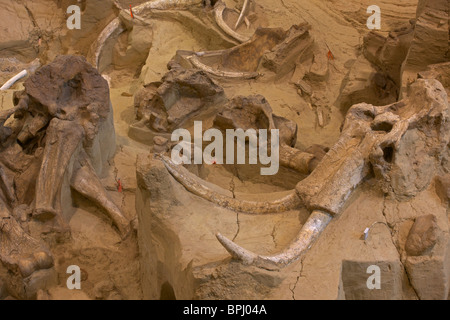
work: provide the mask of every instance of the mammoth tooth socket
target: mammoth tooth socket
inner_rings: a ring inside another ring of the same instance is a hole
[[[246,265],[252,265],[263,269],[272,270],[277,270],[290,264],[300,258],[302,254],[309,250],[322,232],[326,227],[333,217],[329,214],[319,210],[314,210],[311,214],[294,241],[284,250],[280,253],[272,256],[266,256],[258,255],[241,247],[232,241],[220,234],[215,235],[220,243],[221,243],[234,259],[240,260]]]
[[[293,191],[283,198],[271,201],[265,201],[261,202],[255,201],[239,200],[214,191],[207,187],[205,181],[191,173],[181,165],[177,165],[169,158],[161,154],[157,154],[156,157],[162,161],[169,172],[172,176],[190,192],[204,199],[220,206],[234,211],[246,213],[261,214],[276,213],[288,211],[299,207],[301,204],[300,200],[295,192]]]
[[[231,29],[228,25],[223,19],[223,13],[226,8],[226,6],[223,2],[219,2],[216,4],[215,11],[215,18],[216,22],[218,25],[225,33],[233,38],[238,41],[242,43],[246,42],[250,40],[250,38],[242,35],[238,33]]]
[[[311,162],[315,157],[313,154],[302,152],[300,150],[290,147],[286,145],[282,145],[280,148],[280,164],[285,167],[291,168],[301,173],[308,174],[312,171],[310,166]]]

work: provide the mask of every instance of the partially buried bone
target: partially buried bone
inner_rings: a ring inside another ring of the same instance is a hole
[[[261,74],[256,72],[238,72],[222,70],[214,69],[211,67],[206,65],[199,61],[197,55],[192,55],[186,58],[195,66],[195,67],[204,71],[212,75],[220,77],[236,79],[243,79],[245,80],[258,78]]]
[[[248,97],[238,96],[232,99],[215,117],[213,122],[213,126],[221,130],[234,129],[240,129],[244,130],[253,129],[264,129],[268,130],[275,129],[279,129],[280,145],[280,162],[284,165],[297,171],[304,174],[309,174],[321,159],[322,156],[317,156],[311,153],[301,151],[292,147],[295,144],[297,135],[297,125],[293,122],[281,117],[274,115],[269,104],[263,96],[258,95]],[[202,198],[223,207],[240,212],[259,214],[281,212],[291,210],[299,207],[301,202],[294,190],[288,195],[280,199],[272,201],[248,201],[237,199],[221,194],[207,186],[204,180],[191,173],[181,165],[178,165],[169,158],[163,155],[158,155],[158,158],[162,160],[171,175],[189,191]]]
[[[68,188],[63,181],[73,181],[72,187],[92,200],[106,211],[107,215],[112,219],[122,236],[128,235],[128,223],[119,210],[108,198],[97,177],[96,170],[101,170],[103,163],[115,147],[114,130],[112,123],[108,85],[97,71],[88,64],[83,57],[60,56],[52,63],[42,68],[25,82],[25,92],[21,95],[16,109],[21,111],[16,121],[21,126],[16,139],[11,139],[12,143],[19,143],[23,149],[36,150],[36,144],[42,144],[42,160],[36,181],[33,217],[44,222],[54,218],[61,227],[65,226],[62,203],[62,188]],[[83,163],[81,170],[78,163]],[[98,169],[93,170],[94,163]]]
[[[95,42],[91,45],[90,52],[88,55],[88,59],[97,69],[99,66],[99,62],[102,51],[105,44],[108,39],[114,35],[118,35],[125,30],[121,23],[119,18],[115,18],[110,22],[100,34]]]
[[[28,277],[34,272],[41,269],[47,269],[53,267],[53,259],[48,249],[41,245],[38,241],[27,234],[13,217],[3,210],[0,214],[0,258],[3,264],[11,271],[20,275],[24,278]]]
[[[216,5],[214,9],[215,11],[215,19],[218,26],[227,34],[236,40],[242,43],[250,40],[250,37],[242,35],[235,31],[224,21],[223,14],[226,8],[226,4],[221,1],[219,1]]]
[[[90,163],[89,163],[87,155],[84,156],[81,162],[81,166],[74,173],[71,182],[71,187],[104,210],[113,223],[118,229],[122,237],[125,238],[129,235],[131,229],[130,227],[130,223],[123,215],[120,210],[111,200],[107,194]]]
[[[1,88],[0,86],[0,90],[7,90],[11,88],[16,82],[30,74],[33,74],[40,65],[40,63],[39,59],[36,59],[30,63],[27,67],[27,68],[23,70],[19,73],[6,82]]]
[[[296,142],[297,136],[297,124],[285,118],[274,115],[271,106],[263,96],[258,95],[248,97],[238,96],[232,99],[226,107],[221,112],[217,114],[213,125],[223,130],[230,129],[244,129],[242,130],[255,129],[257,130],[264,129],[268,131],[276,129],[279,130],[280,141],[279,156],[281,165],[295,170],[304,174],[309,174],[314,168],[313,160],[316,160],[316,155],[293,148]]]
[[[102,51],[107,40],[112,37],[121,34],[125,29],[119,18],[115,18],[107,25],[99,35],[96,40],[91,46],[88,56],[88,61],[94,65],[97,69],[99,66],[99,62]],[[132,8],[133,15],[136,18],[141,20],[140,15],[145,14],[146,11],[153,10],[185,9],[191,6],[200,4],[202,0],[155,0],[153,1],[149,1]],[[129,14],[128,9],[122,9],[116,2],[116,4],[124,13]]]
[[[396,152],[403,147],[405,136],[410,132],[414,132],[418,129],[425,134],[420,138],[427,140],[427,154],[433,157],[435,163],[439,163],[446,145],[450,142],[449,113],[447,94],[441,84],[435,80],[419,80],[410,87],[409,98],[394,104],[380,107],[364,104],[355,105],[348,111],[340,138],[308,177],[298,183],[295,194],[300,198],[294,202],[304,204],[312,213],[292,244],[280,253],[272,256],[264,256],[253,253],[243,248],[221,235],[216,235],[219,241],[233,257],[245,263],[271,270],[286,266],[296,260],[312,246],[333,216],[339,214],[352,193],[364,179],[370,176],[372,165],[378,179],[384,184],[389,183],[396,190],[393,180],[399,180],[391,177],[390,174],[398,174],[397,170],[392,170]],[[180,170],[176,167],[169,172]],[[207,195],[214,199],[215,195]],[[263,202],[254,205],[262,205]]]
[[[245,0],[242,10],[238,19],[235,25],[234,29],[236,30],[239,26],[244,20],[246,16],[247,12],[249,8],[250,2],[250,0]]]
[[[47,129],[47,144],[44,150],[44,157],[39,174],[36,187],[36,208],[33,214],[34,217],[40,220],[45,221],[55,217],[60,209],[60,195],[63,178],[75,152],[81,148],[81,143],[83,136],[83,131],[82,127],[71,121],[60,120],[54,117]]]
[[[219,241],[231,255],[234,258],[241,261],[247,265],[254,265],[260,268],[271,270],[275,270],[281,267],[286,266],[294,261],[310,248],[331,220],[332,216],[325,212],[318,210],[314,210],[309,217],[294,241],[281,253],[271,256],[266,256],[258,255],[239,246],[219,233],[216,236]]]
[[[266,201],[262,202],[242,200],[236,199],[217,192],[207,187],[205,181],[193,174],[183,167],[175,164],[169,157],[159,154],[156,157],[162,160],[167,169],[175,179],[179,182],[190,192],[205,199],[222,207],[239,212],[259,214],[282,212],[298,208],[301,204],[300,200],[294,191],[282,198],[272,201]]]

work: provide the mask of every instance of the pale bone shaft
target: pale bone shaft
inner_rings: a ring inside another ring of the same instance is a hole
[[[73,188],[82,195],[93,202],[98,206],[104,209],[105,212],[114,223],[122,235],[126,235],[127,232],[128,222],[119,209],[111,200],[103,187],[94,170],[90,164],[87,156],[83,151],[80,155],[84,164],[74,172],[71,181],[71,187]]]
[[[13,86],[16,82],[25,77],[28,75],[28,71],[26,70],[24,70],[19,73],[6,82],[0,89],[1,90],[7,90]]]
[[[72,121],[62,120],[55,118],[51,120],[47,130],[47,141],[44,150],[43,160],[37,181],[36,188],[36,209],[51,209],[54,211],[58,211],[60,204],[57,200],[60,200],[60,191],[63,179],[72,157],[76,150],[81,147],[81,143],[83,138],[83,128]]]
[[[287,265],[298,259],[302,253],[306,252],[317,239],[331,220],[332,216],[324,212],[317,210],[313,211],[296,238],[282,253],[272,256],[264,256],[258,255],[239,246],[230,240],[224,237],[220,234],[216,235],[219,241],[234,258],[240,260],[249,265],[254,265],[263,269],[274,270]]]
[[[238,19],[235,25],[235,31],[239,26],[244,20],[249,8],[250,0],[245,0],[242,10]]]

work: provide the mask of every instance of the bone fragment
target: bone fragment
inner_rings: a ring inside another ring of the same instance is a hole
[[[248,10],[250,2],[250,0],[245,0],[242,10],[238,19],[235,25],[234,29],[236,30],[239,26],[244,20]]]
[[[137,6],[133,7],[133,14],[138,15],[143,13],[148,10],[154,9],[159,10],[181,9],[185,9],[195,5],[201,4],[203,0],[155,0],[153,1],[149,1]]]
[[[246,25],[247,29],[249,29],[251,24],[247,17],[246,18],[245,16],[244,21]]]
[[[216,22],[221,29],[228,35],[242,43],[246,42],[250,40],[250,38],[246,36],[244,36],[231,29],[228,25],[223,19],[223,13],[226,8],[226,6],[223,2],[219,2],[216,4],[215,11],[215,18]]]
[[[318,118],[318,122],[320,127],[324,127],[324,120],[323,113],[322,109],[318,109],[317,112]]]
[[[312,171],[310,166],[311,162],[314,158],[314,154],[302,152],[300,150],[290,147],[286,145],[280,145],[280,164],[285,167],[293,169],[301,173],[308,174]]]
[[[199,61],[198,57],[197,55],[193,55],[186,58],[195,66],[195,67],[215,76],[220,77],[238,79],[245,79],[245,80],[258,78],[261,74],[260,73],[252,72],[237,72],[229,71],[215,70]]]

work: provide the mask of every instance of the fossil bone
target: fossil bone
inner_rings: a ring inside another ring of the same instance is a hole
[[[106,42],[112,36],[121,34],[125,30],[119,18],[115,18],[105,27],[91,47],[88,55],[88,59],[97,69],[99,66],[99,62],[101,53]],[[149,1],[132,8],[135,18],[142,20],[139,16],[150,10],[161,10],[180,9],[184,9],[194,5],[200,4],[202,0],[156,0],[154,1]],[[122,9],[116,2],[116,4],[124,13],[128,10]]]
[[[288,265],[297,259],[312,246],[312,245],[331,220],[332,216],[325,212],[318,210],[314,210],[311,214],[294,241],[281,253],[271,256],[266,256],[258,255],[239,246],[219,233],[216,236],[219,241],[231,255],[235,259],[240,260],[247,265],[254,265],[260,268],[271,270],[275,270]]]
[[[27,70],[24,70],[19,73],[6,82],[0,89],[1,90],[8,90],[14,83],[27,76],[28,74]]]
[[[36,138],[45,136],[45,144],[42,151],[42,161],[37,176],[33,215],[36,220],[47,221],[54,218],[61,227],[65,226],[61,202],[63,184],[66,179],[72,182],[72,187],[102,207],[117,227],[123,237],[128,233],[128,223],[119,210],[108,198],[92,166],[96,164],[98,173],[103,165],[100,150],[111,153],[115,146],[114,132],[111,126],[109,91],[105,80],[82,57],[60,56],[52,63],[42,68],[40,72],[30,77],[25,83],[25,90],[16,108],[23,114],[17,122],[22,123],[21,131],[17,133],[17,140],[25,147],[33,148]],[[100,128],[110,130],[107,135],[99,133]],[[82,97],[73,92],[83,92]]]
[[[280,155],[279,159],[282,166],[290,168],[295,170],[301,173],[308,174],[313,171],[312,162],[315,158],[313,154],[301,151],[295,148],[293,148],[285,144],[281,144],[279,149]]]
[[[105,209],[105,211],[118,229],[123,239],[129,235],[130,231],[130,224],[123,215],[120,210],[111,200],[104,189],[94,170],[89,162],[86,154],[84,154],[81,162],[83,163],[81,167],[74,172],[71,183],[71,187],[100,207]]]
[[[221,70],[215,70],[199,61],[197,55],[192,55],[188,57],[187,58],[195,67],[204,71],[212,75],[219,77],[238,79],[243,79],[245,80],[258,78],[262,74],[255,72],[237,72]]]
[[[269,104],[263,96],[258,95],[248,97],[238,96],[232,99],[226,107],[216,115],[213,122],[213,126],[222,130],[233,128],[235,129],[239,128],[243,130],[254,129],[280,129],[280,162],[285,166],[293,169],[305,174],[309,174],[314,167],[315,163],[313,160],[319,161],[321,157],[313,154],[301,151],[290,146],[294,144],[297,134],[297,127],[295,123],[284,118],[274,115]],[[203,180],[186,170],[183,166],[177,165],[169,158],[163,155],[158,155],[172,175],[179,182],[189,191],[203,198],[220,206],[241,212],[254,213],[269,213],[286,211],[296,208],[301,205],[294,192],[283,198],[270,202],[245,201],[232,198],[218,192],[206,186]],[[186,148],[191,150],[194,144],[192,144]],[[262,124],[262,127],[254,127]]]
[[[4,208],[0,216],[0,259],[11,272],[20,273],[23,278],[30,276],[34,272],[41,269],[47,269],[53,267],[53,259],[48,249],[42,246],[38,241],[27,234],[13,217],[8,214]]]
[[[246,15],[249,8],[250,0],[245,0],[242,10],[238,19],[235,25],[234,29],[236,30],[239,26],[244,20]]]
[[[371,172],[372,165],[377,179],[392,184],[390,175],[392,167],[389,161],[400,147],[404,136],[408,131],[420,128],[421,132],[426,132],[423,139],[430,139],[427,144],[429,153],[439,164],[440,158],[439,154],[448,145],[450,138],[448,101],[446,92],[438,81],[420,79],[410,87],[409,98],[394,104],[378,107],[362,103],[352,107],[347,114],[340,138],[308,177],[298,183],[296,187],[296,195],[289,194],[290,206],[283,205],[282,208],[294,209],[303,203],[312,213],[292,244],[280,253],[272,256],[264,256],[253,253],[243,248],[218,233],[218,239],[234,258],[255,266],[271,270],[284,267],[297,259],[312,246],[333,216],[339,214],[352,193]],[[261,210],[263,203],[251,203],[256,210],[241,204],[230,206],[227,197],[214,193],[185,169],[178,167],[167,158],[161,155],[160,157],[171,174],[191,192],[219,205],[238,211],[259,213],[278,212],[282,210]]]
[[[59,210],[60,202],[59,195],[65,173],[74,154],[79,149],[83,135],[83,131],[81,126],[75,124],[71,121],[67,121],[54,118],[50,122],[47,132],[47,138],[49,141],[44,150],[44,158],[36,185],[36,208],[33,216],[38,219],[43,221],[48,220],[56,216]]]
[[[111,36],[121,34],[124,30],[119,18],[116,18],[110,22],[100,34],[97,39],[92,45],[90,50],[91,54],[87,56],[93,56],[89,60],[97,69],[99,66],[99,62],[101,53],[106,42]]]
[[[200,197],[225,208],[240,212],[260,214],[282,212],[298,208],[301,204],[297,195],[293,192],[282,198],[277,200],[260,202],[255,201],[239,200],[219,193],[212,190],[206,186],[205,181],[196,176],[183,167],[177,165],[168,157],[161,154],[157,154],[156,157],[160,159],[174,178],[180,183],[190,192]]]
[[[342,133],[338,141],[322,160],[312,174],[298,183],[296,189],[299,196],[312,214],[293,243],[281,253],[273,256],[261,256],[247,250],[218,234],[217,238],[231,254],[235,258],[249,264],[270,269],[283,267],[299,258],[305,251],[310,248],[333,216],[340,213],[347,200],[355,189],[370,173],[370,164],[374,165],[375,171],[381,171],[380,177],[386,179],[382,167],[388,167],[383,149],[387,146],[392,146],[393,150],[398,150],[402,138],[408,129],[414,130],[419,127],[433,137],[433,142],[438,146],[437,150],[444,150],[450,139],[448,100],[444,89],[438,81],[418,80],[410,89],[410,96],[415,99],[408,99],[391,105],[379,107],[363,104],[353,106],[347,114]],[[432,129],[438,123],[438,130]],[[435,153],[433,147],[430,153]]]
[[[227,34],[236,40],[242,43],[250,40],[250,37],[245,36],[240,34],[233,30],[231,28],[224,20],[223,18],[223,14],[226,8],[226,5],[221,1],[220,1],[216,4],[215,9],[215,18],[216,22],[221,29]]]
[[[36,59],[30,63],[27,67],[27,68],[22,71],[10,79],[1,87],[0,86],[0,90],[7,90],[11,88],[16,82],[30,74],[34,73],[39,66],[40,66],[40,62],[39,59]]]
[[[202,0],[156,0],[154,1],[149,1],[137,6],[133,7],[133,14],[140,15],[144,13],[145,11],[153,9],[160,10],[181,9],[185,9],[191,6],[202,4]]]

